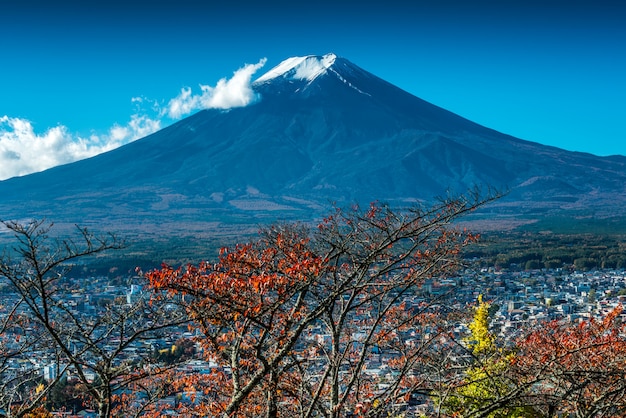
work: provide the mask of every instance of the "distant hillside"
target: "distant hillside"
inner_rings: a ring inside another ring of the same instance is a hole
[[[462,192],[475,186],[509,189],[509,194],[474,217],[485,225],[510,226],[532,223],[550,216],[607,218],[624,216],[626,205],[626,156],[604,157],[566,151],[501,134],[426,102],[390,84],[342,58],[331,55],[290,58],[258,79],[253,86],[261,99],[253,105],[227,110],[204,110],[147,137],[96,157],[33,174],[0,182],[0,217],[7,219],[47,218],[59,223],[90,225],[106,230],[123,231],[139,239],[159,239],[168,235],[220,238],[256,229],[257,224],[279,220],[310,220],[327,212],[333,201],[340,205],[377,200],[400,206],[429,200],[448,191]]]

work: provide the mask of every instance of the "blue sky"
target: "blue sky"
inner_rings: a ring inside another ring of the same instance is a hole
[[[185,89],[193,95],[201,93],[201,84],[211,90],[230,79],[239,69],[246,68],[252,81],[287,57],[333,52],[421,98],[481,124],[517,137],[570,150],[605,155],[626,154],[626,8],[617,1],[507,1],[417,0],[408,5],[395,0],[374,3],[366,1],[266,2],[236,2],[198,5],[196,1],[154,1],[147,4],[116,0],[87,2],[44,1],[0,2],[0,179],[39,170],[113,148],[169,124],[186,114],[173,115],[164,110]],[[250,66],[264,62],[254,75]]]

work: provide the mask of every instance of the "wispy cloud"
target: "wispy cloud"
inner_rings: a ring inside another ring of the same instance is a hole
[[[262,59],[256,64],[248,64],[236,71],[230,79],[222,78],[214,87],[207,85],[200,85],[200,93],[195,95],[190,87],[184,87],[179,95],[161,105],[158,101],[139,96],[130,99],[138,110],[125,125],[115,124],[104,133],[84,136],[71,132],[69,128],[62,124],[37,133],[31,122],[26,119],[0,115],[0,180],[28,174],[93,156],[116,148],[120,146],[151,134],[172,122],[201,109],[215,108],[224,109],[245,106],[259,99],[251,86],[252,75],[265,64],[266,59]]]

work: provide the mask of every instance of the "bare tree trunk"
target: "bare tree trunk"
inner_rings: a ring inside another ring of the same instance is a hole
[[[278,400],[278,396],[277,392],[278,388],[278,376],[275,370],[272,370],[269,375],[269,387],[267,391],[267,409],[266,418],[277,418],[278,414],[278,406],[277,404]]]

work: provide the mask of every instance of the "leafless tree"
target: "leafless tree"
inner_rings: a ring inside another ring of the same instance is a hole
[[[76,238],[55,239],[50,236],[51,224],[39,220],[26,223],[4,221],[3,226],[14,234],[17,244],[5,251],[0,262],[0,275],[8,284],[8,290],[17,296],[12,309],[3,320],[4,332],[19,325],[16,314],[34,328],[28,339],[6,357],[22,355],[27,351],[33,356],[48,360],[53,368],[52,378],[45,384],[35,389],[29,402],[36,405],[62,375],[71,375],[84,390],[86,404],[92,404],[101,417],[110,417],[116,405],[131,401],[127,389],[136,382],[161,373],[165,370],[151,360],[149,350],[136,350],[140,346],[163,336],[170,328],[184,324],[187,320],[185,315],[174,309],[164,299],[145,296],[128,303],[121,299],[103,305],[91,315],[78,312],[67,298],[73,292],[85,292],[79,287],[85,283],[67,283],[68,275],[73,264],[92,256],[104,256],[107,251],[123,249],[125,243],[112,234],[99,236],[79,227]]]

